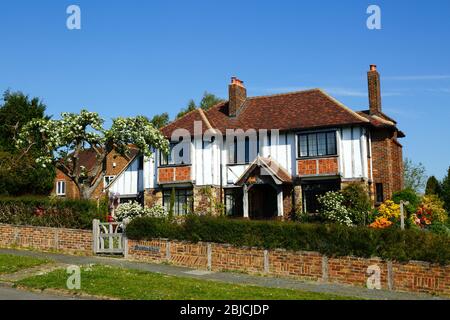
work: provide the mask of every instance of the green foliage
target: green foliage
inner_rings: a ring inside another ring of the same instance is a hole
[[[435,195],[440,197],[442,193],[442,188],[440,183],[435,176],[431,176],[427,181],[425,192],[426,195]]]
[[[31,196],[14,198],[8,197],[0,197],[0,223],[22,225],[29,225],[66,228],[85,229],[90,229],[92,226],[92,219],[104,220],[105,216],[101,208],[95,201],[85,200],[69,200],[54,198]]]
[[[350,218],[354,224],[359,225],[363,225],[367,224],[368,220],[368,215],[371,209],[371,205],[367,190],[359,183],[351,183],[344,187],[342,191],[342,194],[344,198],[343,203],[348,209],[350,212]]]
[[[44,114],[46,107],[37,97],[32,99],[20,92],[13,93],[6,91],[3,96],[4,104],[0,106],[0,195],[9,195],[38,194],[45,195],[49,194],[52,189],[55,175],[55,167],[43,168],[36,164],[36,158],[43,142],[37,139],[35,145],[27,145],[23,148],[18,150],[15,145],[15,137],[24,125],[34,119],[48,119]]]
[[[415,213],[417,208],[419,205],[421,201],[421,199],[413,189],[405,189],[400,191],[393,193],[392,199],[396,204],[400,204],[400,201],[407,201],[410,203],[404,207],[409,215]]]
[[[158,115],[153,116],[153,117],[150,121],[155,128],[160,129],[169,124],[169,114],[166,112],[163,113]]]
[[[130,239],[141,240],[156,238],[167,238],[195,242],[202,241],[207,242],[226,243],[238,246],[248,246],[269,249],[281,248],[291,250],[317,251],[328,256],[343,256],[352,255],[366,258],[375,256],[398,261],[419,260],[447,264],[450,260],[450,237],[413,230],[400,230],[392,228],[379,230],[361,226],[357,227],[350,227],[334,224],[302,224],[294,222],[260,221],[239,220],[220,217],[189,215],[183,224],[171,222],[165,219],[149,218],[137,218],[130,223],[127,228],[127,235]]]
[[[198,108],[200,108],[206,111],[212,107],[213,106],[223,101],[223,99],[219,98],[213,94],[209,93],[205,91],[203,96],[198,107],[197,106],[194,100],[191,99],[188,104],[186,108],[181,110],[177,115],[176,117],[177,119],[194,110]]]
[[[445,208],[448,213],[450,213],[450,168],[449,166],[448,172],[445,178],[443,179],[442,184],[442,196],[441,194],[442,199],[445,203]]]
[[[410,159],[406,158],[404,162],[404,185],[405,189],[412,189],[417,193],[422,192],[425,186],[426,180],[426,171],[424,165],[421,163],[413,163]]]

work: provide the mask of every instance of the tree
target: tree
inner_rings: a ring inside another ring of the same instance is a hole
[[[224,100],[214,95],[205,91],[203,96],[198,107],[193,99],[190,100],[187,107],[179,112],[176,118],[179,118],[183,116],[189,112],[199,108],[203,109],[205,111],[209,110],[211,107],[223,101]]]
[[[201,101],[200,104],[200,108],[201,108],[206,111],[212,107],[213,106],[223,101],[223,99],[219,98],[213,94],[209,93],[205,91]]]
[[[442,192],[441,197],[442,199],[445,203],[445,208],[448,213],[450,213],[450,168],[449,166],[447,174],[444,178],[442,182]]]
[[[435,195],[440,197],[442,192],[441,184],[435,176],[430,176],[426,184],[425,193],[427,195]]]
[[[425,186],[426,180],[426,171],[424,166],[422,163],[414,164],[410,159],[406,158],[404,162],[404,189],[411,189],[418,193],[422,192]]]
[[[188,104],[188,106],[184,109],[183,109],[178,113],[176,117],[177,119],[182,117],[188,113],[196,109],[197,107],[194,100],[191,99]]]
[[[29,194],[47,194],[52,190],[55,176],[55,171],[53,167],[41,168],[36,163],[36,157],[42,145],[38,140],[34,146],[17,149],[14,142],[16,136],[23,126],[33,119],[49,119],[45,114],[46,105],[38,98],[32,98],[20,92],[14,92],[6,91],[3,96],[4,105],[0,105],[0,194],[14,195]]]
[[[160,129],[169,124],[169,116],[167,112],[164,112],[164,113],[157,115],[153,116],[153,117],[150,121],[155,128]]]
[[[31,147],[38,141],[37,137],[43,141],[43,147],[36,162],[43,167],[54,165],[73,181],[82,199],[89,199],[105,175],[107,155],[114,150],[122,156],[128,156],[132,144],[145,156],[151,156],[151,146],[168,154],[168,142],[160,132],[151,123],[148,119],[142,116],[131,118],[114,118],[110,130],[103,127],[104,120],[96,113],[83,110],[78,114],[70,113],[62,113],[62,120],[39,119],[31,120],[21,131],[17,140],[17,147]],[[96,160],[94,165],[88,169],[80,165],[80,152],[91,148],[96,154]]]

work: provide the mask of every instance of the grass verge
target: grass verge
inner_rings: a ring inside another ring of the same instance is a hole
[[[265,300],[339,300],[351,298],[322,293],[305,292],[297,290],[261,287],[246,285],[234,284],[166,275],[155,273],[125,269],[113,267],[96,265],[96,266],[81,268],[81,289],[76,291],[87,294],[101,296],[124,299],[149,300],[248,300],[260,299]],[[17,285],[38,289],[66,289],[66,282],[69,275],[63,270],[57,270],[47,274],[28,278],[17,282]]]
[[[4,254],[0,254],[0,274],[13,273],[25,269],[44,264],[49,262],[48,260],[30,257],[19,256],[13,255]]]

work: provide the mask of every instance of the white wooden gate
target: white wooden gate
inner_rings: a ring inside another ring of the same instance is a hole
[[[126,237],[124,236],[125,226],[126,224],[122,222],[112,222],[102,223],[97,219],[93,221],[93,249],[95,254],[124,254],[126,246]]]

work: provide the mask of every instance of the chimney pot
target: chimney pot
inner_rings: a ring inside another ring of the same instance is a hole
[[[377,71],[377,66],[373,64],[371,65],[370,66],[370,71]]]

